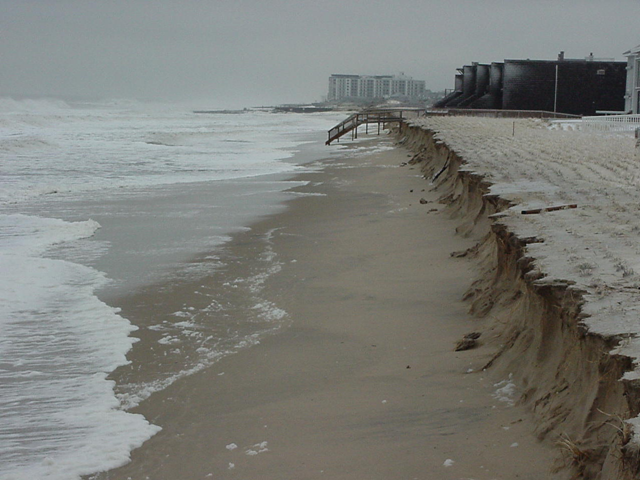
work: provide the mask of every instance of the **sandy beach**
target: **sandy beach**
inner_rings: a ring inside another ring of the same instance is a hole
[[[405,164],[413,154],[385,136],[358,143],[359,148],[344,149],[342,157],[320,162],[324,168],[300,176],[311,183],[295,190],[303,194],[289,203],[286,211],[255,224],[250,231],[235,235],[225,254],[238,260],[235,269],[249,269],[266,242],[283,268],[265,282],[263,296],[287,313],[288,325],[265,337],[259,344],[239,351],[151,396],[135,409],[163,430],[133,452],[131,463],[93,479],[204,479],[208,478],[283,479],[339,478],[344,479],[552,479],[553,448],[536,440],[528,412],[514,404],[519,395],[508,374],[492,375],[482,370],[494,351],[488,348],[454,352],[455,343],[480,327],[462,299],[476,273],[473,261],[449,255],[476,245],[478,238],[455,235],[459,220],[452,220],[417,167]],[[185,302],[178,291],[160,299],[148,293],[127,297],[122,314],[139,324],[166,309]],[[145,349],[134,350],[133,366],[144,364]],[[143,328],[138,334],[143,340],[152,333]],[[120,380],[136,371],[115,373]]]

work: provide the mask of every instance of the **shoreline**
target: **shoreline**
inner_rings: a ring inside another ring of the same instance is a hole
[[[554,478],[550,471],[553,450],[537,441],[529,432],[534,429],[523,410],[513,406],[509,376],[494,378],[481,372],[490,358],[484,349],[454,352],[455,342],[478,327],[461,298],[474,276],[468,260],[449,257],[451,252],[469,249],[478,241],[454,235],[456,221],[446,219],[434,193],[415,167],[399,168],[411,155],[387,137],[371,143],[384,147],[379,152],[353,157],[346,148],[341,157],[323,161],[324,171],[304,173],[294,179],[310,180],[309,185],[292,190],[313,194],[288,201],[286,211],[253,224],[251,231],[234,235],[228,250],[237,258],[252,259],[264,246],[265,235],[271,232],[270,244],[283,269],[265,282],[264,296],[289,315],[289,325],[203,370],[180,379],[131,410],[164,429],[132,454],[132,462],[118,469],[90,477],[95,479],[146,478],[402,478]]]

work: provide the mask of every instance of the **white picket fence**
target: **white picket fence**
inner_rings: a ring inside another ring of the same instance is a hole
[[[613,132],[633,132],[640,127],[640,115],[616,115],[594,116],[586,116],[582,118],[582,131],[588,131]]]

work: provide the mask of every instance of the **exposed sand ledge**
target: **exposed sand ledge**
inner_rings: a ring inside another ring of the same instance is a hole
[[[401,127],[397,133],[400,143],[416,153],[410,163],[420,165],[425,178],[431,179],[452,214],[462,220],[457,232],[483,236],[477,246],[459,255],[474,257],[479,266],[479,276],[466,295],[472,313],[482,319],[483,338],[493,337],[481,347],[496,351],[486,367],[506,375],[512,372],[523,393],[518,402],[531,410],[536,420],[536,433],[538,438],[558,447],[557,469],[566,469],[570,478],[626,479],[637,478],[640,471],[640,420],[640,384],[634,370],[637,359],[631,344],[636,335],[607,324],[606,310],[602,308],[603,297],[580,285],[568,275],[564,278],[546,268],[551,260],[534,248],[554,236],[545,223],[537,225],[514,218],[516,211],[506,211],[517,203],[526,203],[530,198],[496,194],[491,188],[493,182],[475,159],[471,167],[467,161],[469,152],[459,153],[451,146],[446,132],[438,129],[437,124],[417,121]],[[624,289],[610,287],[611,295]],[[478,149],[486,146],[477,141]]]

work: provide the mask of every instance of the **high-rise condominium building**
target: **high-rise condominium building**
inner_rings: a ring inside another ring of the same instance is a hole
[[[425,93],[425,81],[421,80],[414,80],[410,77],[402,74],[396,76],[388,75],[367,76],[338,74],[334,74],[329,77],[329,83],[328,100],[332,101],[352,99],[365,99],[397,97],[408,97],[414,99],[418,99],[423,97]]]

